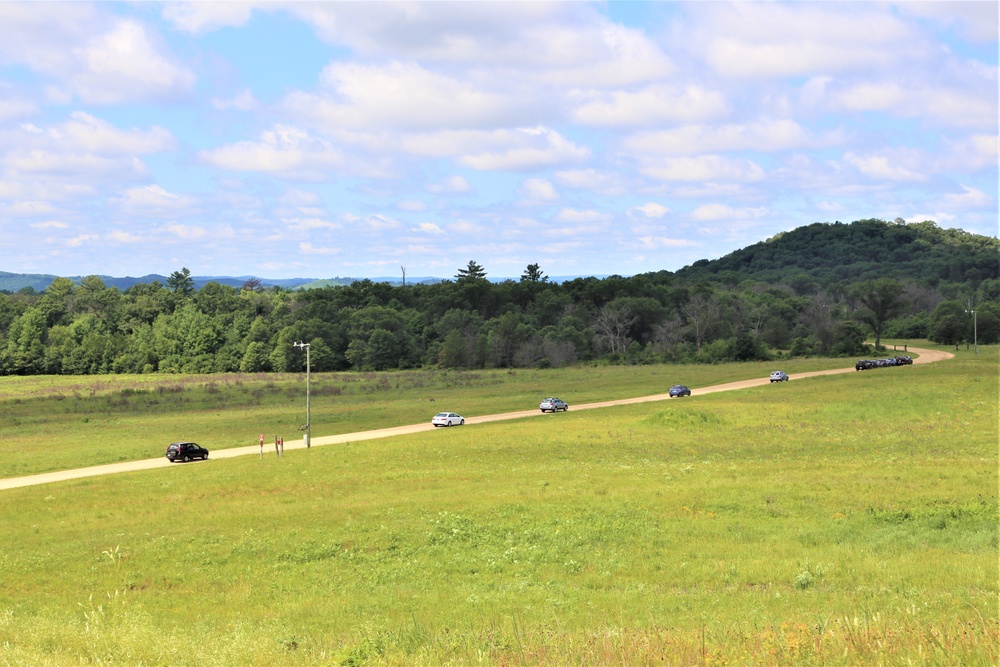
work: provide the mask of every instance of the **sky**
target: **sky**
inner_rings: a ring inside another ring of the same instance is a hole
[[[701,259],[713,259],[805,224],[866,219],[925,221],[989,236],[998,236],[998,2],[456,2],[11,3],[0,2],[0,271],[62,275],[140,276],[188,268],[194,276],[450,278],[474,260],[493,278],[519,277],[530,263],[552,277],[674,271]]]

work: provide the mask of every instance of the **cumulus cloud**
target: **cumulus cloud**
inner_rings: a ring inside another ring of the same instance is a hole
[[[232,2],[176,2],[165,5],[162,13],[164,18],[176,28],[189,33],[200,34],[216,30],[225,27],[238,27],[244,25],[250,18],[255,8],[274,6],[270,3]]]
[[[689,155],[709,152],[748,151],[770,152],[811,147],[815,148],[836,145],[843,139],[834,132],[822,137],[812,137],[796,120],[784,119],[746,124],[728,124],[716,126],[690,125],[671,130],[638,133],[625,140],[624,146],[633,153],[652,153],[674,155]]]
[[[191,197],[179,195],[169,192],[157,185],[149,185],[140,187],[126,189],[120,196],[112,198],[111,203],[123,214],[129,215],[174,216],[183,212],[190,212],[196,201]]]
[[[544,179],[536,178],[523,180],[518,188],[518,195],[525,203],[547,203],[558,200],[559,196],[552,184]]]
[[[946,193],[941,199],[941,206],[950,209],[958,209],[981,208],[991,206],[995,206],[995,200],[990,196],[980,190],[959,184],[963,191],[960,193]]]
[[[590,148],[578,146],[562,137],[559,133],[547,128],[524,128],[516,133],[503,133],[511,139],[510,146],[502,150],[461,156],[458,160],[461,164],[479,170],[493,171],[498,170],[520,171],[542,168],[583,161],[590,156]]]
[[[251,90],[245,89],[230,99],[225,99],[213,98],[210,102],[211,106],[218,110],[227,110],[252,111],[258,107],[258,103]]]
[[[298,246],[300,254],[311,255],[335,255],[341,252],[340,248],[331,247],[315,246],[311,243],[307,242],[300,242]]]
[[[345,166],[344,156],[329,141],[311,136],[307,131],[291,126],[280,125],[261,134],[259,141],[243,141],[233,144],[200,152],[199,156],[202,161],[210,165],[227,170],[271,173],[275,175],[299,176],[309,180],[320,180],[326,177],[327,170],[338,170]]]
[[[429,192],[437,194],[462,194],[472,192],[472,187],[464,177],[459,175],[453,175],[438,182],[429,184],[425,187]]]
[[[728,158],[716,155],[705,155],[694,157],[668,158],[661,160],[649,160],[639,168],[640,173],[657,180],[666,181],[721,181],[758,182],[765,178],[765,171],[752,160],[741,158]]]
[[[364,129],[370,131],[390,129],[394,131],[428,131],[444,127],[452,129],[489,127],[530,119],[526,102],[515,97],[496,93],[465,80],[430,70],[414,62],[394,62],[384,65],[335,62],[327,67],[321,75],[322,89],[317,93],[298,92],[289,94],[282,105],[292,115],[312,123],[319,129],[328,127]]]
[[[650,202],[643,205],[629,209],[629,215],[639,217],[658,219],[664,217],[670,210],[670,209],[658,203]]]
[[[878,180],[900,182],[911,182],[927,180],[928,176],[927,164],[926,160],[922,160],[916,152],[911,150],[895,150],[880,154],[871,153],[866,155],[853,152],[849,152],[844,155],[844,162],[856,169],[866,176]]]
[[[583,125],[602,126],[630,126],[658,124],[669,122],[689,122],[726,116],[729,111],[729,102],[723,94],[697,85],[689,85],[683,88],[678,88],[664,84],[654,84],[637,91],[622,90],[594,91],[576,94],[580,99],[579,105],[572,111],[572,118]]]
[[[691,8],[695,21],[684,23],[685,36],[701,53],[707,62],[720,74],[732,77],[808,76],[820,72],[832,74],[848,71],[870,71],[919,54],[925,43],[919,34],[896,16],[870,5],[851,5],[851,11],[842,11],[835,5],[820,3],[737,3],[733,4],[703,3]]]
[[[416,229],[418,232],[425,233],[435,235],[441,235],[445,233],[439,226],[433,223],[425,222],[419,224]]]
[[[767,211],[763,208],[734,208],[724,204],[706,204],[697,207],[691,212],[690,216],[693,220],[704,221],[731,220],[741,220],[756,219],[765,215]]]

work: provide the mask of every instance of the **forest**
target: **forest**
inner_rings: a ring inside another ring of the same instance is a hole
[[[1000,240],[939,227],[933,222],[862,220],[851,223],[818,223],[796,229],[714,260],[702,260],[680,270],[552,282],[538,264],[528,264],[519,280],[489,281],[487,269],[472,259],[447,281],[406,285],[360,280],[349,285],[304,289],[265,287],[254,278],[237,287],[210,282],[197,289],[187,268],[174,271],[164,285],[156,280],[120,290],[97,276],[55,279],[42,290],[0,291],[0,375],[144,373],[290,372],[305,371],[306,355],[297,343],[308,343],[312,371],[365,371],[423,367],[478,368],[559,367],[579,363],[643,364],[761,360],[813,355],[864,356],[884,338],[928,339],[945,344],[1000,342]]]

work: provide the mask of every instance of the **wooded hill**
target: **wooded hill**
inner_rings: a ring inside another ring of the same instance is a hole
[[[675,273],[663,271],[627,277],[579,278],[559,283],[548,279],[537,264],[528,265],[519,280],[489,281],[486,268],[471,260],[450,280],[429,284],[394,285],[369,280],[308,290],[291,290],[250,279],[239,287],[210,282],[198,289],[187,269],[122,290],[95,276],[55,279],[42,291],[30,289],[0,294],[0,374],[76,374],[174,372],[284,372],[304,370],[305,356],[297,342],[310,343],[312,371],[381,370],[427,366],[458,368],[562,366],[583,361],[628,364],[766,359],[791,355],[867,355],[865,340],[886,337],[927,338],[949,344],[965,341],[997,342],[1000,332],[1000,241],[924,222],[910,225],[867,219],[849,224],[816,224],[800,228],[716,260],[698,262]]]
[[[720,277],[731,273],[740,280],[755,280],[791,284],[795,281],[812,281],[816,286],[834,283],[850,283],[881,278],[892,278],[934,287],[951,283],[975,286],[981,281],[1000,278],[1000,240],[968,233],[959,229],[941,229],[932,221],[908,224],[901,221],[892,224],[870,218],[852,223],[818,223],[798,228],[732,253],[718,260],[701,260],[677,272],[677,276],[691,280]]]

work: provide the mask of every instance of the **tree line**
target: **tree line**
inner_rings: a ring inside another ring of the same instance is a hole
[[[864,355],[866,340],[887,337],[925,338],[949,344],[972,340],[975,309],[979,343],[995,343],[1000,335],[1000,279],[984,280],[970,293],[966,284],[956,284],[949,290],[886,277],[802,292],[789,284],[705,279],[691,281],[668,272],[553,282],[536,263],[528,266],[519,280],[489,281],[485,268],[472,260],[451,279],[434,284],[393,285],[362,280],[350,285],[295,291],[248,282],[240,288],[209,283],[196,291],[188,269],[173,272],[165,285],[156,281],[120,290],[91,275],[77,282],[59,277],[40,293],[29,288],[13,294],[0,292],[0,373],[7,375],[138,373],[291,372],[304,370],[304,354],[295,342],[309,342],[313,371],[376,370],[423,367],[468,368],[559,367],[584,361],[629,364],[762,360],[791,355]]]

